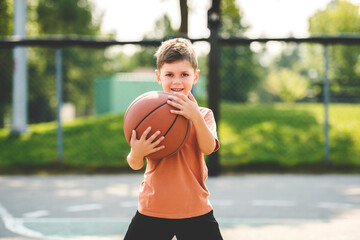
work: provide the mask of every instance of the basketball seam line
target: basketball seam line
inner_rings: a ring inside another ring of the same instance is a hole
[[[184,136],[186,137],[184,137],[182,142],[177,149],[168,155],[169,156],[177,152],[180,148],[180,146],[182,146],[185,140],[187,135]],[[186,131],[187,132],[190,126],[190,122],[191,121],[187,120],[187,124],[188,122]]]
[[[165,102],[154,109],[143,118],[138,124],[135,128],[135,131],[139,125],[150,115],[155,111],[166,104],[168,103],[166,102]],[[163,136],[166,136],[167,134],[173,126],[174,125],[176,121],[179,116],[180,115],[176,115],[176,116],[173,122],[166,132]],[[188,118],[187,120],[187,128],[186,132],[188,131],[190,124]],[[179,147],[176,150],[169,154],[169,156],[173,154],[178,151]],[[181,144],[179,145],[181,146],[185,140],[186,138],[186,134]],[[131,139],[131,134],[130,136],[130,138],[129,143]]]
[[[136,130],[143,121],[150,115],[155,111],[166,104],[168,103],[166,102],[160,105],[154,109],[143,118],[138,124],[135,128],[134,130]],[[130,134],[130,137],[129,142],[130,142],[132,134],[131,136]]]
[[[163,136],[166,136],[167,134],[173,126],[175,123],[179,115],[175,115],[177,116],[175,118],[171,125]]]
[[[128,110],[132,108],[131,107],[141,100],[145,97],[146,97],[144,93],[143,95],[140,96],[133,101],[129,106],[126,112],[125,111],[124,120],[125,122],[125,118],[126,120]],[[147,93],[152,93],[154,92],[160,94],[164,94],[164,92],[158,91],[152,91]]]

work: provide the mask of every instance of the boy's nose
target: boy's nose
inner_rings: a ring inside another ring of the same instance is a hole
[[[179,77],[175,77],[177,78],[174,78],[173,83],[181,83],[181,81]]]

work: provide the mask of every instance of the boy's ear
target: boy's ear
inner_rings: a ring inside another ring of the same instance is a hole
[[[158,83],[161,85],[162,85],[160,76],[160,72],[157,68],[155,71]]]
[[[198,69],[196,70],[195,71],[195,78],[194,79],[193,84],[194,86],[197,82],[199,78],[200,70]]]

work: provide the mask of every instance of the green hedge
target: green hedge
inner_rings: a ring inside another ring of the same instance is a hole
[[[227,169],[237,169],[242,166],[253,165],[258,167],[265,166],[290,167],[294,168],[305,165],[310,167],[324,164],[323,104],[283,104],[261,105],[222,103],[221,108],[221,120],[219,124],[219,135],[221,143],[220,154],[222,166]],[[122,126],[123,115],[104,115],[104,116],[79,119],[63,126],[64,143],[64,158],[61,164],[58,164],[56,140],[56,123],[44,123],[29,126],[29,132],[18,136],[10,134],[9,129],[0,129],[0,173],[9,173],[49,171],[72,172],[109,172],[130,171],[125,159],[130,148],[124,138]],[[346,166],[359,169],[360,165],[360,104],[331,104],[330,109],[330,161],[333,166]]]
[[[319,104],[289,104],[253,105],[223,104],[221,114],[222,120],[219,127],[222,146],[221,158],[223,165],[235,165],[251,163],[274,163],[278,165],[293,166],[301,164],[322,164],[324,160],[324,112],[323,105]],[[349,165],[360,166],[360,105],[342,104],[332,104],[330,107],[330,163],[334,165]]]
[[[69,124],[64,124],[63,130],[64,144],[64,155],[61,165],[57,158],[56,129],[56,123],[47,123],[32,125],[29,126],[29,132],[20,136],[11,135],[8,129],[0,130],[0,169],[9,169],[13,170],[17,168],[21,171],[26,171],[27,167],[32,172],[32,168],[45,169],[53,169],[81,171],[87,172],[92,169],[104,169],[108,171],[112,169],[115,171],[127,167],[126,157],[129,147],[123,136],[122,123],[123,115],[107,115],[105,116],[79,119]]]

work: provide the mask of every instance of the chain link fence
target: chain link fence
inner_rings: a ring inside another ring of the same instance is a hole
[[[254,41],[244,44],[221,44],[219,62],[220,86],[220,113],[218,122],[221,145],[220,154],[221,166],[229,171],[234,170],[265,167],[320,166],[332,164],[339,168],[343,166],[360,166],[360,43],[348,45],[339,43],[310,43],[305,40],[301,42],[267,41]],[[11,134],[13,106],[13,70],[17,68],[13,61],[13,46],[0,49],[1,94],[0,99],[0,166],[14,166],[18,168],[29,168],[33,165],[41,165],[47,168],[58,167],[57,163],[62,161],[62,166],[79,170],[83,165],[98,171],[126,169],[126,156],[129,149],[122,132],[122,115],[131,101],[142,92],[161,89],[154,74],[155,60],[153,56],[160,41],[137,43],[90,43],[81,45],[68,43],[65,47],[52,46],[44,41],[43,45],[27,46],[27,107],[26,116],[28,124],[26,132],[20,135]],[[206,106],[208,100],[208,43],[202,39],[194,43],[198,52],[201,72],[201,78],[193,91],[200,105]],[[329,103],[326,102],[328,85]]]
[[[270,167],[279,166],[298,166],[335,165],[339,167],[350,164],[359,164],[360,156],[359,134],[360,88],[360,77],[359,73],[360,60],[359,56],[360,45],[338,44],[321,44],[301,42],[297,43],[270,42],[264,43],[253,42],[248,45],[240,45],[222,46],[220,61],[221,106],[220,129],[222,144],[221,160],[223,165],[240,168],[251,167],[255,169],[261,165]]]

